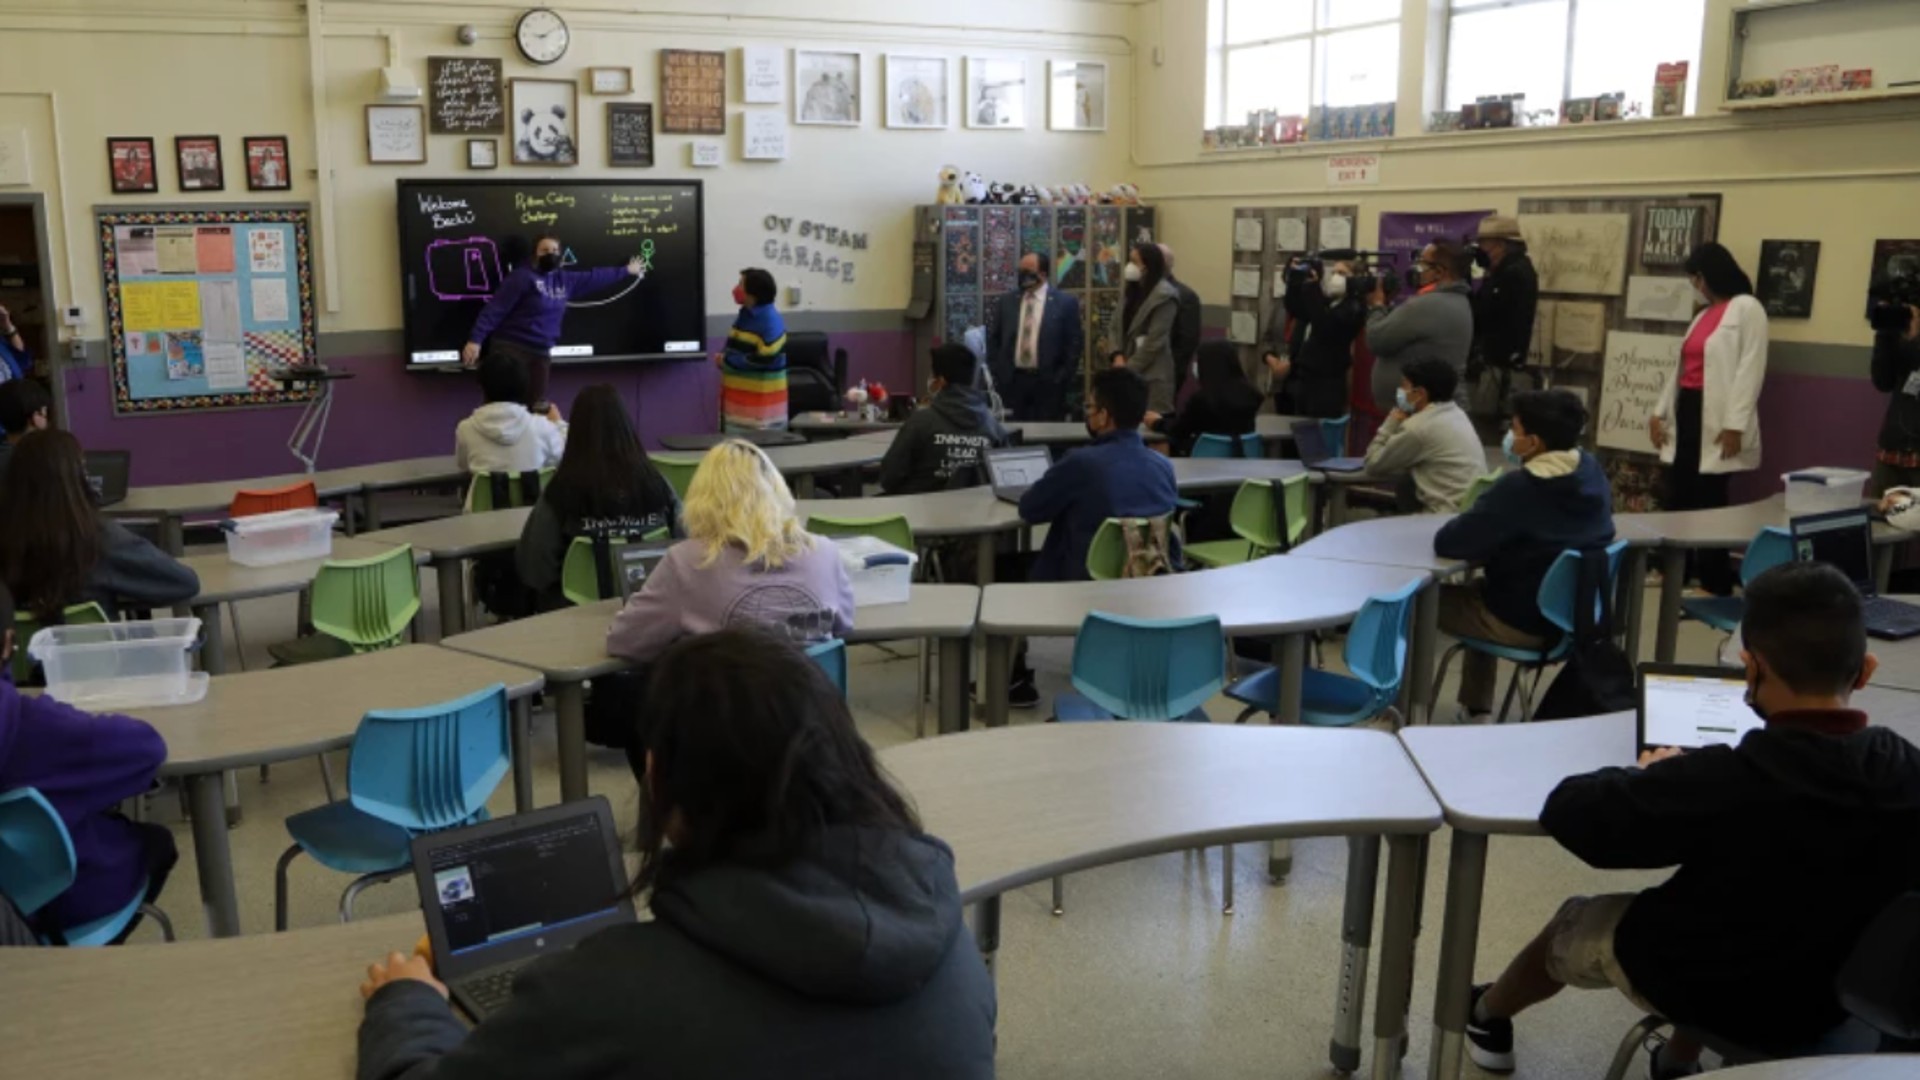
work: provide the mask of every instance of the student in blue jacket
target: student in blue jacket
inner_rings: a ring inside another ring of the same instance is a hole
[[[537,238],[532,264],[515,267],[484,307],[461,354],[463,366],[472,368],[478,365],[483,347],[505,353],[528,368],[529,405],[546,402],[551,363],[550,350],[559,340],[568,301],[608,289],[629,277],[644,278],[645,268],[638,256],[621,268],[561,269],[561,240],[550,234]]]
[[[1484,579],[1474,583],[1442,585],[1438,626],[1444,633],[1523,648],[1539,648],[1559,632],[1538,611],[1538,587],[1562,550],[1608,544],[1614,537],[1610,484],[1599,462],[1578,448],[1588,417],[1579,399],[1565,390],[1519,392],[1513,396],[1511,426],[1502,444],[1510,464],[1514,466],[1467,511],[1445,525],[1434,538],[1437,555],[1485,565]],[[1497,671],[1493,656],[1465,650],[1458,703],[1476,723],[1490,718]]]

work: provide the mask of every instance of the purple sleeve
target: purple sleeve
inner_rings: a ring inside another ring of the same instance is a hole
[[[678,547],[662,559],[654,573],[616,614],[607,632],[606,649],[610,656],[643,663],[655,657],[682,635],[681,594],[685,591],[678,565]]]
[[[822,539],[818,541],[828,547],[835,583],[834,635],[844,640],[853,628],[855,616],[855,603],[850,578],[844,564],[831,540]]]
[[[113,808],[117,803],[147,790],[168,752],[160,735],[144,721],[116,714],[90,714],[44,696],[20,697],[17,701],[16,726],[5,762],[0,762],[0,788],[34,786],[70,820]]]
[[[631,276],[624,265],[615,267],[604,267],[581,271],[577,270],[565,271],[569,296],[585,296],[605,290],[626,280]]]
[[[468,339],[470,343],[482,344],[517,305],[528,288],[532,279],[532,274],[522,269],[511,273],[489,300],[478,317]]]

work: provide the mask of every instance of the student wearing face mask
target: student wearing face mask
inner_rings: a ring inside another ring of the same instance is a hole
[[[785,320],[775,306],[778,285],[765,269],[749,268],[742,271],[731,296],[741,307],[729,334],[725,350],[713,358],[722,373],[722,415],[724,431],[740,433],[785,429],[789,417]]]
[[[1481,221],[1475,240],[1474,263],[1485,271],[1485,277],[1473,298],[1475,353],[1480,363],[1498,373],[1501,402],[1505,400],[1512,374],[1524,370],[1530,352],[1538,302],[1538,276],[1515,218],[1496,214]]]
[[[1396,398],[1396,406],[1378,430],[1365,455],[1366,471],[1370,476],[1403,478],[1396,493],[1400,512],[1455,513],[1464,494],[1486,470],[1485,452],[1469,416],[1453,401],[1459,378],[1450,366],[1436,358],[1423,358],[1406,364]]]
[[[1280,310],[1270,314],[1263,358],[1271,374],[1276,411],[1280,414],[1334,419],[1349,412],[1349,385],[1353,346],[1367,320],[1363,299],[1349,291],[1351,262],[1339,261],[1324,266],[1325,277],[1310,271],[1304,284],[1288,288]]]
[[[478,317],[461,355],[462,365],[470,369],[478,366],[483,348],[509,356],[528,370],[529,405],[546,402],[551,363],[550,351],[559,340],[568,301],[608,289],[629,277],[644,278],[645,267],[637,256],[624,266],[583,270],[562,267],[562,243],[550,233],[537,238],[532,263],[516,267],[495,292]]]
[[[1113,367],[1125,366],[1139,376],[1147,385],[1149,411],[1164,414],[1174,413],[1175,367],[1172,339],[1179,308],[1179,293],[1167,279],[1168,273],[1164,255],[1156,244],[1144,241],[1133,245],[1125,271],[1125,301],[1108,337],[1116,345],[1108,359]]]
[[[1069,391],[1083,369],[1085,349],[1085,335],[1079,302],[1072,294],[1049,287],[1050,259],[1044,252],[1027,252],[1018,263],[1019,291],[1000,297],[993,327],[986,349],[988,369],[1011,420],[1023,422],[1051,422],[1066,419]]]
[[[1463,375],[1472,345],[1474,324],[1468,281],[1472,260],[1462,245],[1444,240],[1428,244],[1420,253],[1406,283],[1412,295],[1396,308],[1389,310],[1382,282],[1366,299],[1368,309],[1367,342],[1376,358],[1371,387],[1376,406],[1384,413],[1391,410],[1405,364],[1420,357],[1441,359]]]

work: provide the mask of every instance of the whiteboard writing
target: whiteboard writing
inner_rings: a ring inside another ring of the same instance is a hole
[[[1654,415],[1663,389],[1677,367],[1683,342],[1681,337],[1616,331],[1607,336],[1596,441],[1602,447],[1650,454],[1655,452],[1648,431],[1649,421]]]

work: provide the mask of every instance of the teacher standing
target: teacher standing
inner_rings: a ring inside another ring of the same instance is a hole
[[[1174,412],[1176,380],[1172,335],[1179,308],[1179,293],[1169,281],[1164,254],[1156,244],[1144,241],[1134,244],[1123,274],[1125,282],[1124,304],[1115,330],[1124,327],[1124,333],[1109,337],[1117,344],[1110,357],[1112,365],[1129,367],[1148,384],[1148,411],[1168,415]]]
[[[1667,510],[1713,509],[1727,506],[1731,474],[1759,468],[1761,451],[1757,406],[1765,376],[1768,344],[1768,319],[1763,306],[1753,295],[1752,281],[1725,247],[1712,241],[1694,249],[1684,267],[1705,309],[1694,320],[1682,347],[1681,361],[1667,381],[1649,427],[1650,438],[1668,469]],[[1716,596],[1731,595],[1735,581],[1728,551],[1697,551],[1695,568],[1703,588]]]
[[[461,354],[463,367],[472,368],[478,364],[483,349],[504,354],[527,369],[529,404],[546,401],[553,346],[558,342],[568,302],[572,298],[602,291],[630,277],[643,278],[645,268],[638,257],[623,266],[582,270],[561,268],[561,242],[551,234],[537,238],[532,264],[515,267],[484,307]]]

